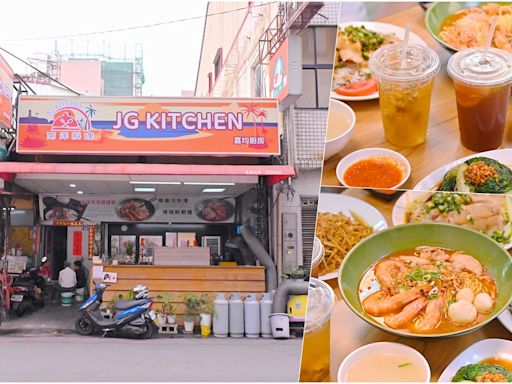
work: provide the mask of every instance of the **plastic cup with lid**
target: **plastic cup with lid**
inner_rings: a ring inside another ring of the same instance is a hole
[[[300,381],[322,381],[329,377],[330,355],[330,320],[336,299],[333,289],[327,283],[312,277],[310,280],[307,311],[305,323],[303,348]]]
[[[371,71],[378,81],[381,114],[385,133],[386,140],[395,145],[405,147],[414,146],[423,143],[426,139],[429,120],[429,114],[433,79],[440,69],[440,59],[436,52],[428,47],[418,44],[398,44],[384,45],[372,54],[369,64]]]
[[[456,53],[449,60],[447,70],[454,83],[457,105],[460,136],[462,144],[469,149],[476,151],[483,151],[497,148],[502,144],[512,84],[512,54],[497,48],[470,48]]]

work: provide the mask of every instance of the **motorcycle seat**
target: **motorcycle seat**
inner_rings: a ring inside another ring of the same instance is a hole
[[[115,308],[121,310],[123,310],[131,308],[137,306],[141,304],[146,300],[144,299],[140,299],[142,300],[117,300],[115,303]]]

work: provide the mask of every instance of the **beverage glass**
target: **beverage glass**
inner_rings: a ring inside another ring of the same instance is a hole
[[[392,144],[404,147],[411,147],[425,142],[428,128],[431,94],[433,80],[440,67],[440,58],[431,48],[417,44],[410,44],[404,45],[398,43],[381,47],[371,55],[369,65],[371,70],[378,82],[381,113],[386,140]],[[402,53],[405,49],[404,57]]]
[[[333,290],[328,284],[315,278],[311,278],[308,297],[308,303],[304,333],[302,357],[300,376],[300,382],[311,382],[328,381],[330,372],[330,319],[336,298]]]
[[[506,51],[490,47],[485,55],[484,48],[470,48],[456,53],[449,60],[447,70],[454,83],[457,105],[460,136],[462,144],[467,148],[476,151],[484,151],[498,148],[502,144],[512,84],[512,55]]]

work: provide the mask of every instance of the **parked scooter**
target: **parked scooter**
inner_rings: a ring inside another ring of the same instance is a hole
[[[133,290],[133,294],[134,300],[116,300],[115,305],[116,314],[113,319],[105,319],[100,311],[100,307],[103,300],[103,294],[106,288],[106,284],[96,284],[93,295],[86,300],[80,307],[78,316],[75,322],[75,329],[78,334],[83,336],[90,335],[95,331],[101,332],[103,336],[109,332],[129,337],[150,338],[153,336],[157,329],[155,322],[156,314],[152,309],[153,301],[148,295],[148,288],[142,285],[137,285]]]
[[[37,268],[32,268],[14,279],[12,286],[12,293],[10,297],[11,305],[11,309],[13,310],[17,317],[20,317],[33,307],[43,307],[45,303],[43,292],[46,284],[44,278],[38,275],[38,271]]]

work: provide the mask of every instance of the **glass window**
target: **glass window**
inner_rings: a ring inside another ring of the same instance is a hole
[[[332,69],[317,69],[317,92],[318,96],[319,108],[328,108],[329,102],[331,85],[332,75]]]
[[[314,39],[315,37],[314,33],[314,29],[308,28],[303,32],[302,39],[302,59],[303,65],[315,65],[315,43]]]
[[[302,41],[302,69],[303,85],[302,94],[295,104],[295,108],[301,108],[324,109],[328,107],[332,77],[332,71],[337,33],[337,28],[334,26],[324,26],[322,27],[309,27],[303,32]]]
[[[333,65],[334,52],[336,44],[336,36],[337,38],[336,28],[330,27],[319,27],[315,29],[316,43],[316,52],[317,64],[326,64]]]
[[[303,85],[302,94],[298,100],[297,99],[296,106],[299,108],[317,108],[316,101],[316,88],[317,90],[316,82],[315,69],[302,69],[302,77]]]

